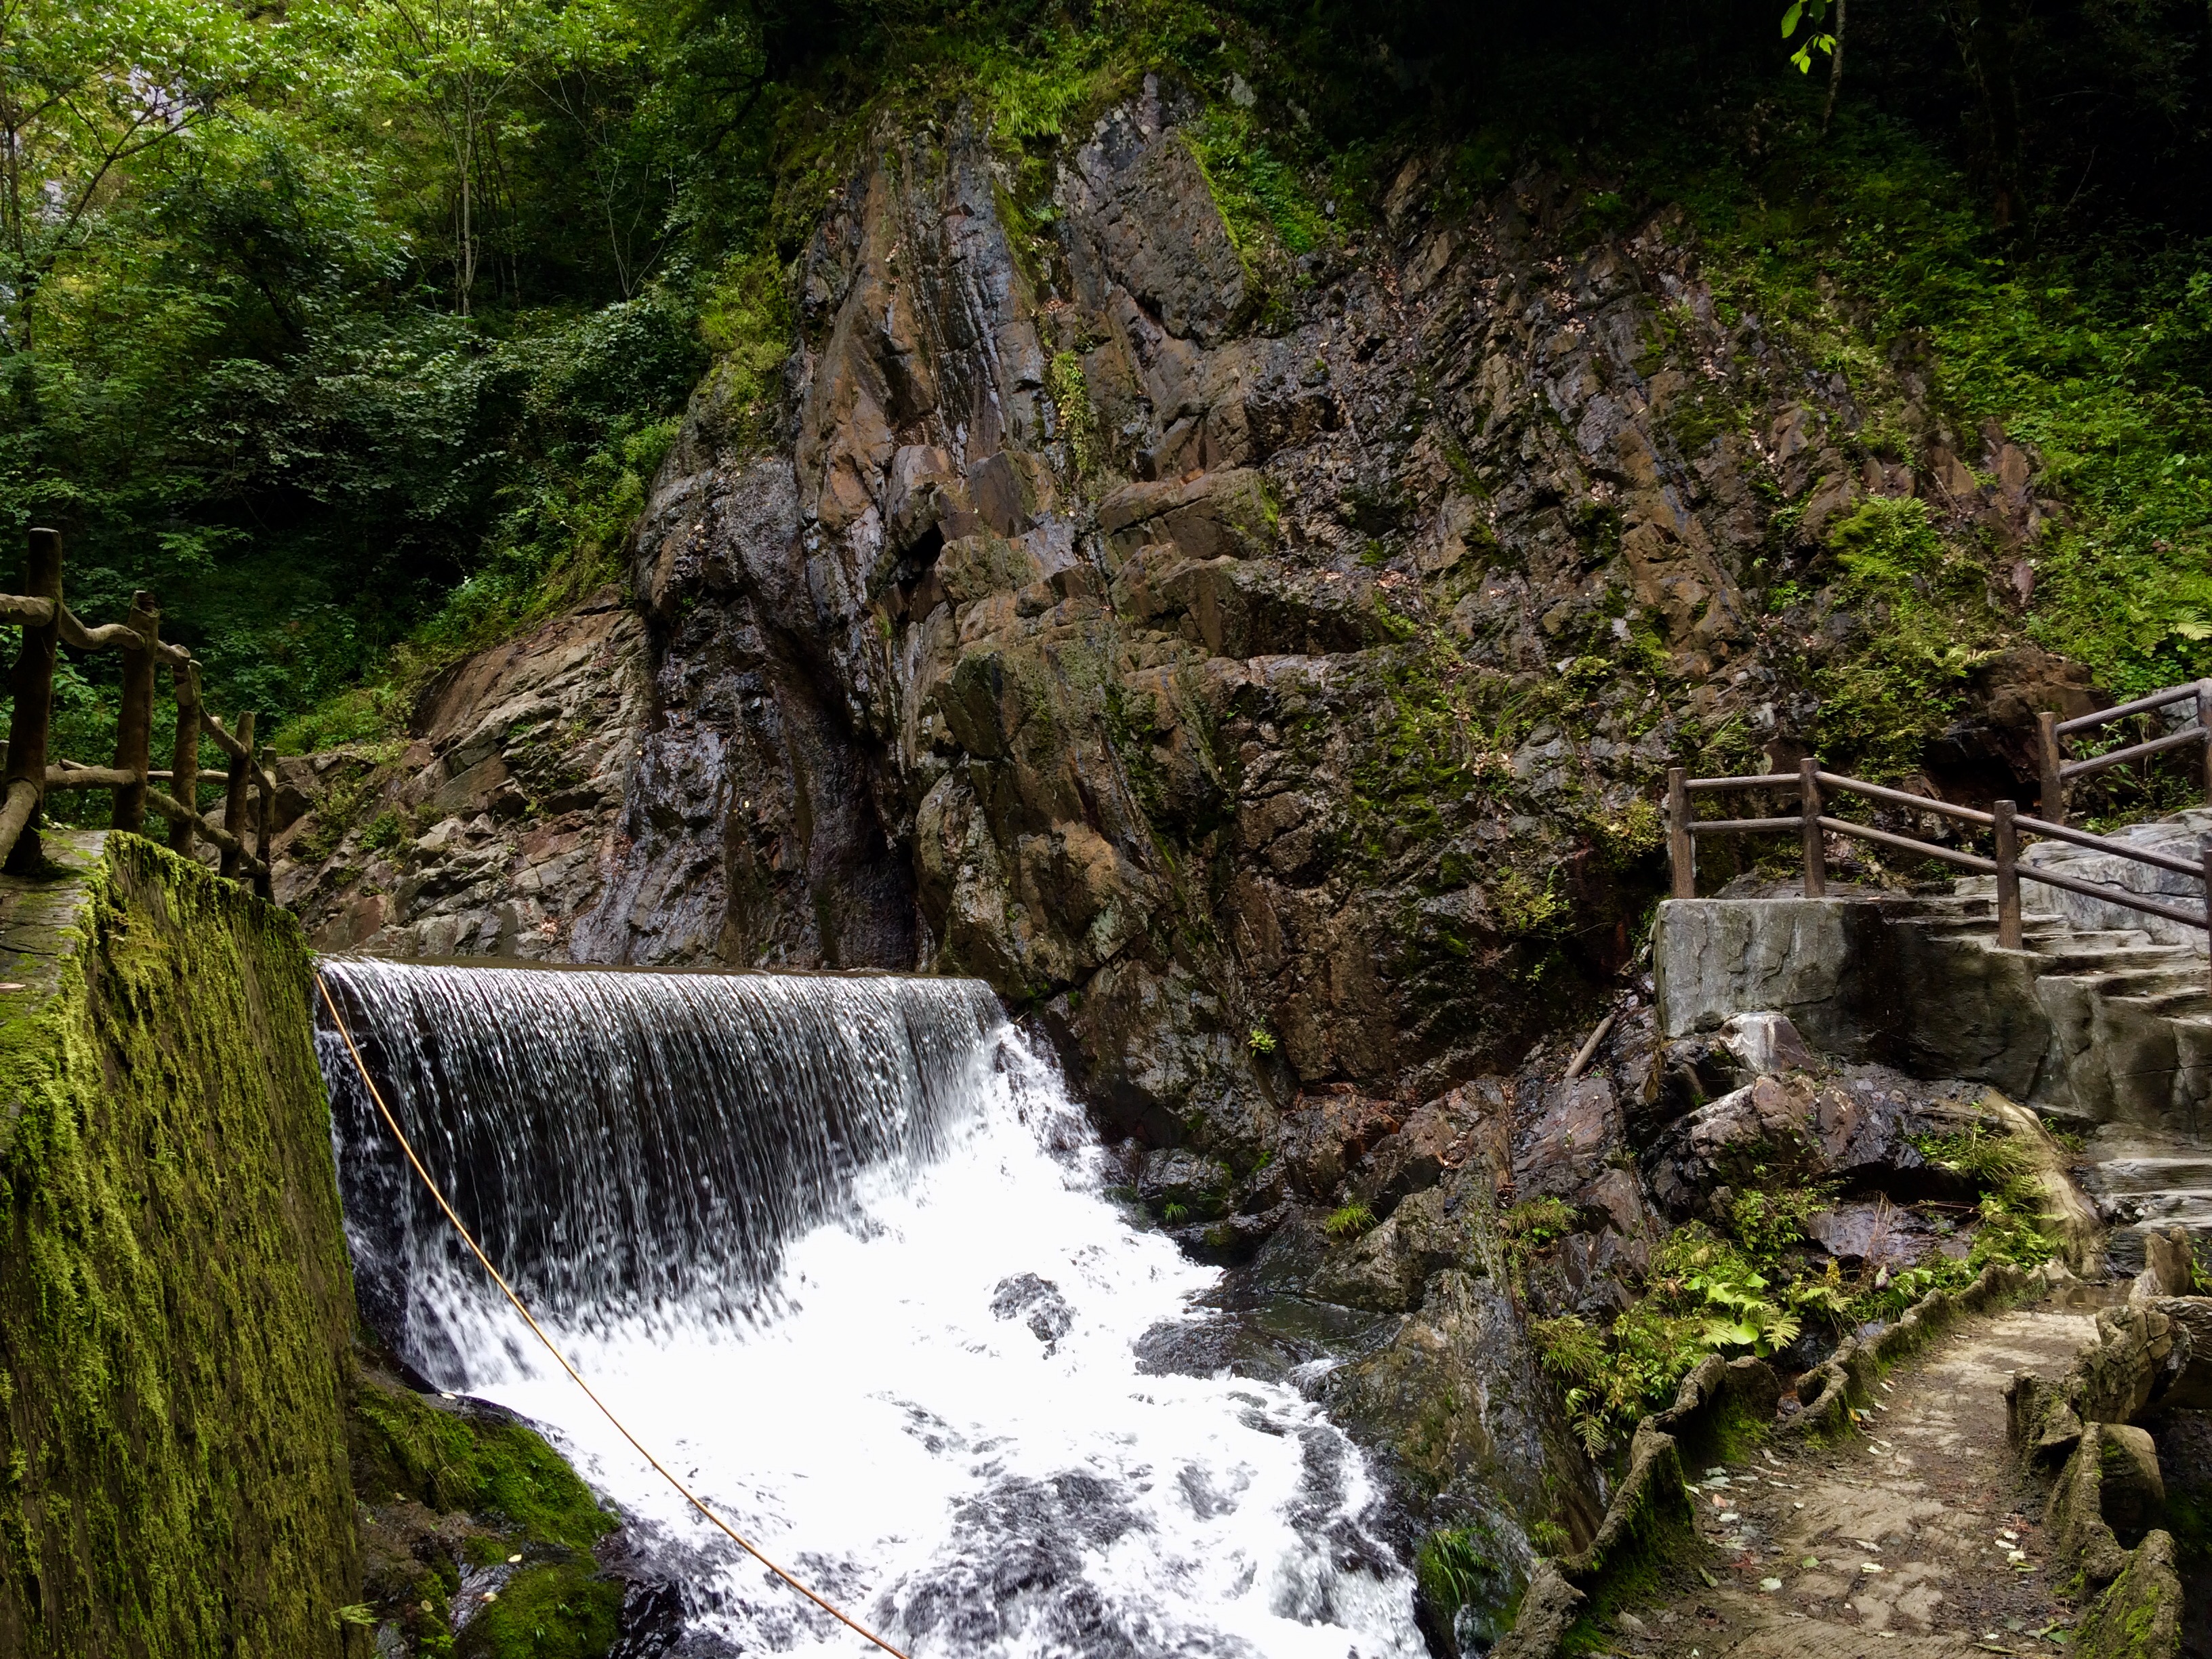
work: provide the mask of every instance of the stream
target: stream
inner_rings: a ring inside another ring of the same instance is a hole
[[[1136,1339],[1182,1319],[1218,1278],[1108,1195],[1103,1153],[1080,1109],[979,982],[878,975],[688,974],[435,966],[336,959],[322,964],[379,1083],[434,1176],[572,1361],[642,1441],[768,1555],[914,1656],[1416,1659],[1412,1579],[1366,1522],[1379,1495],[1360,1451],[1296,1388],[1236,1377],[1149,1375],[1138,1369]],[[555,1366],[462,1248],[403,1162],[332,1030],[319,1033],[362,1307],[378,1333],[436,1387],[492,1401],[536,1422],[626,1520],[629,1551],[679,1598],[684,1659],[756,1652],[853,1656],[875,1650],[786,1589],[689,1510]]]

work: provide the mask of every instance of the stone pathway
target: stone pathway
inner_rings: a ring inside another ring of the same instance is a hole
[[[1977,1319],[1889,1376],[1857,1438],[1826,1449],[1773,1444],[1724,1469],[1692,1469],[1703,1534],[1725,1559],[1705,1573],[1712,1586],[1620,1614],[1609,1636],[1616,1653],[1714,1659],[1951,1659],[1993,1653],[2060,1655],[2077,1611],[2057,1593],[2067,1574],[2049,1560],[2044,1529],[2022,1510],[2032,1498],[2014,1473],[2006,1451],[2004,1386],[2016,1370],[2057,1378],[2096,1330],[2091,1316],[2029,1310]]]

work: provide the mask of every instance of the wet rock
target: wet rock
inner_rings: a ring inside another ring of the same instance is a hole
[[[1136,1183],[1139,1200],[1157,1212],[1178,1222],[1191,1215],[1211,1221],[1226,1212],[1232,1180],[1231,1171],[1221,1163],[1188,1148],[1155,1150],[1146,1157]]]
[[[1683,1217],[1701,1210],[1717,1187],[1751,1180],[1753,1168],[1766,1170],[1778,1181],[1820,1167],[1820,1115],[1810,1091],[1773,1077],[1764,1077],[1700,1107],[1667,1130],[1647,1157],[1654,1194],[1670,1212]]]
[[[1434,1185],[1447,1171],[1459,1168],[1475,1154],[1474,1123],[1454,1112],[1452,1097],[1417,1108],[1396,1131],[1383,1137],[1360,1160],[1350,1180],[1352,1194],[1377,1215],[1387,1217],[1408,1194]]]
[[[1934,1243],[1926,1224],[1912,1212],[1883,1202],[1846,1204],[1815,1212],[1805,1223],[1808,1237],[1830,1255],[1849,1265],[1905,1267],[1917,1261]]]
[[[1075,1316],[1054,1283],[1031,1273],[1003,1279],[994,1289],[990,1305],[994,1317],[1004,1321],[1020,1318],[1049,1353],[1055,1351],[1057,1341],[1072,1329]]]
[[[1625,1127],[1612,1082],[1601,1074],[1589,1074],[1554,1086],[1547,1093],[1543,1109],[1515,1142],[1513,1168],[1516,1191],[1522,1197],[1570,1196],[1601,1174],[1609,1154],[1621,1143]]]
[[[1798,1073],[1764,1078],[1698,1107],[1661,1131],[1644,1153],[1644,1164],[1656,1197],[1674,1216],[1695,1213],[1717,1187],[1747,1188],[1833,1178],[1850,1188],[1879,1189],[1898,1200],[1914,1197],[1972,1198],[1972,1181],[1932,1164],[1916,1146],[1917,1137],[1957,1133],[1976,1124],[1994,1133],[2008,1132],[2001,1118],[1978,1109],[1981,1090],[1918,1084],[1886,1068],[1869,1066],[1824,1083]]]
[[[1522,1516],[1562,1516],[1593,1528],[1599,1509],[1584,1461],[1555,1426],[1559,1420],[1508,1289],[1497,1280],[1451,1268],[1437,1274],[1420,1306],[1375,1353],[1330,1373],[1322,1392],[1333,1413],[1358,1436],[1380,1447],[1399,1477],[1431,1504],[1447,1507],[1456,1499],[1477,1510],[1502,1499]]]
[[[1279,1158],[1297,1190],[1316,1200],[1331,1199],[1367,1152],[1399,1130],[1404,1109],[1395,1102],[1369,1097],[1347,1088],[1299,1097],[1283,1118]]]
[[[1430,1188],[1407,1198],[1387,1219],[1355,1241],[1330,1253],[1308,1284],[1308,1294],[1316,1298],[1379,1312],[1402,1311],[1419,1304],[1422,1287],[1431,1275],[1449,1268],[1468,1269],[1479,1274],[1490,1273],[1498,1259],[1484,1219],[1487,1206],[1482,1196],[1457,1182]]]
[[[399,957],[484,955],[567,960],[577,926],[600,895],[611,833],[644,716],[644,635],[640,622],[609,592],[586,607],[458,665],[425,687],[410,717],[408,743],[395,757],[353,749],[281,762],[275,895],[298,913],[319,950],[362,950]]]

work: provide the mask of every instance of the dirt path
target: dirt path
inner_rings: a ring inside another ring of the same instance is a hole
[[[1612,1638],[1619,1653],[1734,1659],[1858,1659],[1871,1653],[1901,1659],[1958,1659],[1994,1652],[2058,1655],[2067,1650],[2042,1632],[2071,1626],[2076,1609],[2059,1598],[2044,1530],[2021,1512],[2027,1498],[2006,1458],[2004,1386],[2015,1370],[2057,1378],[2096,1331],[2089,1316],[2025,1310],[1977,1319],[1889,1376],[1858,1437],[1829,1449],[1768,1448],[1726,1469],[1692,1469],[1702,1532],[1727,1558],[1711,1588],[1621,1614]]]

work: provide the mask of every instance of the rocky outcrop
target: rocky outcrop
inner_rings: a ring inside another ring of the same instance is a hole
[[[404,740],[280,762],[274,895],[301,916],[316,948],[404,957],[495,955],[559,961],[574,950],[574,930],[592,904],[614,852],[615,824],[645,719],[643,627],[611,592],[510,643],[471,658],[432,681],[417,698]],[[669,905],[668,926],[684,926],[684,907]]]
[[[1749,558],[1770,556],[1769,494],[1797,501],[1803,547],[1863,491],[1846,399],[1796,380],[1752,325],[1721,319],[1678,216],[1592,240],[1565,186],[1535,174],[1473,209],[1442,212],[1426,161],[1408,161],[1372,228],[1301,255],[1232,237],[1188,137],[1197,106],[1151,82],[1062,151],[1045,201],[969,125],[878,133],[797,264],[799,328],[781,399],[764,416],[710,376],[654,486],[630,554],[644,650],[613,700],[628,746],[621,807],[570,819],[525,783],[511,793],[433,716],[416,720],[404,829],[349,845],[325,826],[295,838],[289,889],[330,942],[419,951],[543,951],[585,961],[933,966],[978,973],[1037,1014],[1102,1113],[1154,1144],[1193,1140],[1249,1169],[1300,1090],[1337,1081],[1412,1106],[1507,1064],[1589,978],[1616,968],[1654,825],[1638,799],[1692,721],[1780,734],[1795,714],[1765,659],[1783,638],[1741,592]],[[520,830],[592,854],[556,870]],[[1720,409],[1767,408],[1754,443]]]

